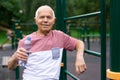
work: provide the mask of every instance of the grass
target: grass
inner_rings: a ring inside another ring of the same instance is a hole
[[[0,44],[6,40],[7,38],[6,32],[1,30],[0,31]]]

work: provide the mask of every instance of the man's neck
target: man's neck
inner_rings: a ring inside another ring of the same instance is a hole
[[[36,31],[36,35],[43,36],[47,36],[49,34],[50,30],[48,31]]]

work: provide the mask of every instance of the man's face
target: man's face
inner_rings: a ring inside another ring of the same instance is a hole
[[[55,22],[55,17],[53,17],[53,14],[51,10],[52,9],[46,8],[43,9],[43,7],[39,12],[38,16],[35,18],[35,21],[37,25],[39,30],[43,32],[46,31],[50,31],[52,28]]]

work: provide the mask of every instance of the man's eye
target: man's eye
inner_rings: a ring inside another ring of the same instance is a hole
[[[43,19],[44,17],[45,16],[41,16],[40,18],[39,16],[39,19]]]
[[[52,17],[51,16],[47,16],[48,19],[52,19]]]
[[[40,16],[39,19],[42,19],[47,18],[48,19],[52,19],[52,16]]]

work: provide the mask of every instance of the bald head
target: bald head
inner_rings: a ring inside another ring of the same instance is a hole
[[[55,14],[53,10],[50,6],[46,5],[42,5],[44,6],[40,6],[36,11],[35,16],[36,19],[38,16],[39,12],[46,9],[51,11],[52,13],[52,15],[55,19]]]

